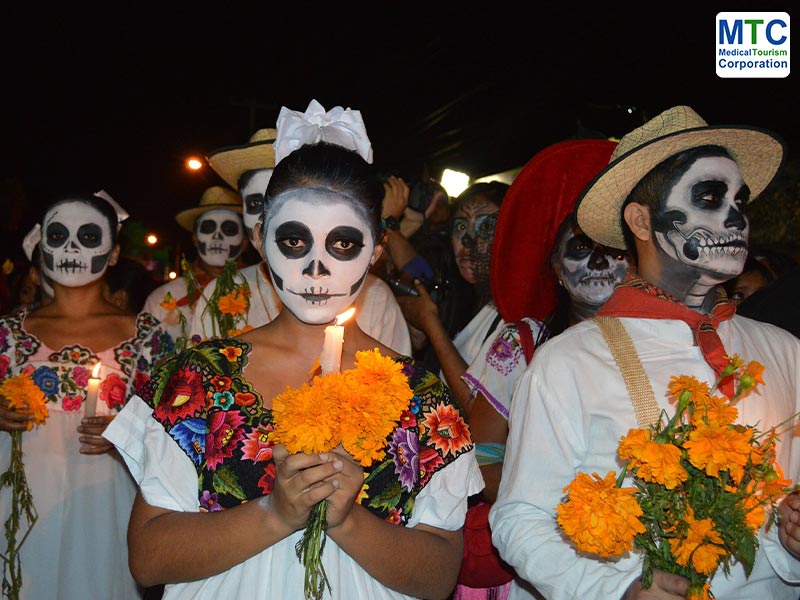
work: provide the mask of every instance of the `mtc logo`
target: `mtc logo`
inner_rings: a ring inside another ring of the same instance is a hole
[[[750,44],[755,46],[765,42],[773,46],[782,45],[788,40],[788,24],[785,20],[778,18],[767,21],[763,19],[750,18],[746,19],[719,19],[718,45],[723,45],[727,44],[744,45],[745,34],[748,34]]]

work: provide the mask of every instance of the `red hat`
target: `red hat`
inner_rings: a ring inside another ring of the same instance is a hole
[[[495,230],[490,269],[490,280],[493,299],[503,319],[508,322],[531,316],[542,321],[557,306],[557,281],[550,264],[550,257],[559,225],[575,208],[576,200],[583,190],[608,163],[617,142],[601,139],[578,139],[558,142],[537,153],[518,174],[504,197]]]

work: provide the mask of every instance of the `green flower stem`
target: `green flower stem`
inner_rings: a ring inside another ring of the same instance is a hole
[[[5,523],[6,555],[0,554],[3,564],[2,595],[10,600],[18,600],[22,586],[22,579],[21,562],[19,552],[27,537],[38,518],[33,502],[32,495],[27,480],[22,459],[22,431],[17,431],[10,432],[12,442],[9,468],[0,477],[0,489],[7,486],[11,488],[11,512]],[[21,516],[27,521],[27,530],[21,540],[17,541]]]
[[[327,527],[326,515],[327,507],[327,501],[323,500],[312,508],[302,537],[295,547],[296,554],[305,569],[304,590],[305,600],[321,600],[325,587],[331,593],[331,587],[322,562],[322,555],[327,537],[326,531]]]

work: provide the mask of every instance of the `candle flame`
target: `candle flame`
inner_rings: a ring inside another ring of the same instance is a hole
[[[355,312],[355,308],[351,306],[351,308],[344,312],[336,316],[334,323],[336,325],[341,325],[352,317]]]
[[[101,367],[101,362],[97,362],[94,367],[92,373],[92,378],[98,378]]]

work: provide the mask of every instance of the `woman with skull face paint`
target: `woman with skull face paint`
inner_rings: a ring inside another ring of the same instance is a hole
[[[353,368],[355,352],[374,348],[400,362],[415,394],[406,423],[387,439],[387,452],[382,462],[363,469],[340,449],[319,455],[294,454],[270,443],[272,397],[307,382],[323,343],[325,327],[355,301],[371,263],[380,255],[380,215],[383,187],[371,167],[358,153],[326,142],[303,145],[277,163],[266,193],[263,223],[255,231],[284,308],[272,322],[238,337],[202,342],[163,366],[104,434],[118,446],[140,486],[129,529],[132,572],[142,584],[166,583],[165,598],[303,598],[304,569],[294,552],[312,506],[327,498],[327,540],[322,557],[333,598],[446,598],[455,583],[467,496],[482,486],[467,427],[437,377],[366,335],[352,318],[345,325],[342,369]]]
[[[479,462],[486,486],[472,502],[495,502],[500,481],[508,432],[508,417],[514,387],[538,347],[571,324],[595,311],[612,292],[615,284],[624,274],[626,263],[617,259],[619,254],[596,246],[587,239],[574,224],[571,212],[581,189],[604,167],[616,143],[600,139],[559,141],[537,153],[516,177],[505,197],[496,225],[490,270],[490,283],[495,303],[506,324],[486,340],[462,377],[472,396],[469,418]],[[460,586],[455,600],[477,600],[508,597],[510,584],[500,587],[477,587],[477,582],[487,580],[478,574],[497,571],[466,559],[461,576],[470,587]],[[476,511],[485,510],[485,506],[477,505]],[[481,522],[488,527],[485,516]]]
[[[458,197],[452,209],[451,226],[451,260],[455,266],[453,289],[449,290],[449,297],[440,310],[422,283],[415,285],[420,296],[399,296],[398,301],[409,324],[424,333],[435,356],[430,362],[441,367],[441,374],[461,405],[468,411],[471,400],[470,391],[461,378],[485,340],[503,324],[493,302],[489,282],[490,277],[489,268],[495,226],[500,207],[509,186],[497,181],[473,184]]]
[[[0,470],[6,470],[12,437],[4,432],[21,431],[27,476],[39,518],[21,549],[23,576],[22,598],[87,598],[138,597],[139,591],[129,572],[124,539],[136,487],[102,432],[125,403],[135,384],[143,383],[153,362],[171,349],[171,341],[152,315],[133,316],[104,300],[102,278],[108,266],[116,262],[119,249],[115,241],[121,216],[128,216],[102,192],[92,196],[68,195],[50,205],[34,234],[41,250],[44,273],[53,287],[53,301],[31,312],[23,311],[0,319],[0,377],[28,374],[44,394],[49,415],[45,425],[25,432],[27,418],[7,409],[7,398],[0,398]],[[88,381],[95,364],[101,364],[96,416],[84,417]],[[10,489],[0,490],[0,521],[6,521],[10,507]]]

